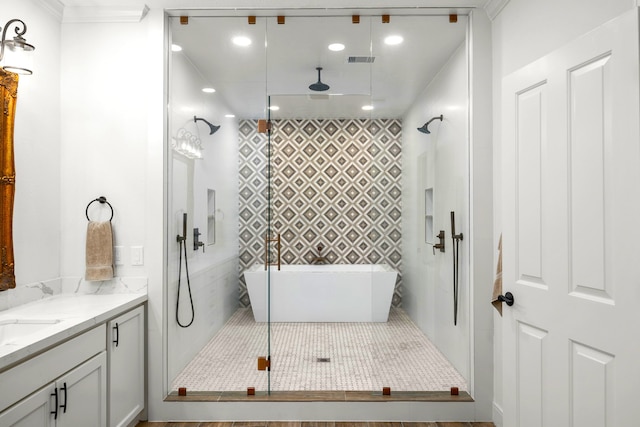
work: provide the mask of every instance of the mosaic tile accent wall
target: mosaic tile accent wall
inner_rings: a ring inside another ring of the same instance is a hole
[[[401,273],[401,176],[402,160],[401,151],[402,128],[400,119],[346,119],[302,120],[292,119],[272,121],[271,154],[267,149],[267,135],[257,133],[257,121],[246,120],[240,122],[239,161],[240,304],[247,308],[250,304],[242,272],[256,263],[264,263],[264,242],[267,220],[268,176],[267,155],[270,154],[272,168],[271,209],[272,233],[281,233],[281,263],[286,264],[310,264],[317,255],[317,245],[323,245],[322,255],[332,264],[389,264]],[[391,305],[399,307],[402,301],[402,278],[399,274]]]

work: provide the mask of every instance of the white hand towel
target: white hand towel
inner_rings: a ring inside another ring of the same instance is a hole
[[[86,268],[85,279],[88,281],[100,281],[110,279],[114,277],[113,260],[113,239],[111,223],[110,221],[99,222],[89,221],[87,229],[86,246]]]

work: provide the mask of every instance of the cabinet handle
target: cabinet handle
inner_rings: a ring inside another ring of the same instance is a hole
[[[51,394],[51,396],[55,396],[55,401],[54,410],[49,412],[49,413],[54,415],[54,420],[57,420],[58,412],[58,391],[57,386]]]
[[[65,381],[61,390],[62,391],[64,391],[64,404],[60,405],[60,409],[61,407],[63,409],[63,413],[66,413],[67,405],[67,399],[68,401],[67,394],[67,385]]]
[[[115,342],[115,346],[118,347],[119,341],[119,326],[117,322],[116,322],[114,327],[113,328],[115,337],[113,341],[114,344]]]

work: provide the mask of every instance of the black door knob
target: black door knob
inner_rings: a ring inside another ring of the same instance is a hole
[[[498,300],[504,302],[509,306],[512,306],[514,303],[514,298],[512,293],[511,292],[507,292],[503,295],[499,295],[498,298]]]

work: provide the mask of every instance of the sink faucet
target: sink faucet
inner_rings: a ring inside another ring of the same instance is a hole
[[[313,259],[312,264],[326,264],[328,263],[328,259],[326,257],[322,256],[321,252],[324,247],[322,244],[318,244],[316,248],[318,252],[318,255]]]

